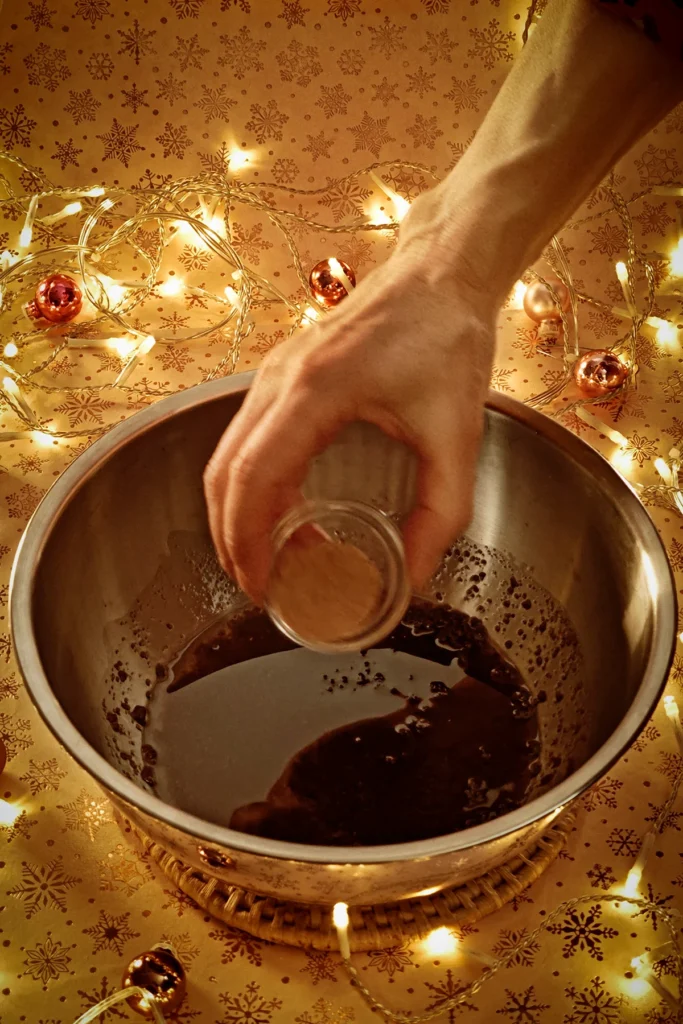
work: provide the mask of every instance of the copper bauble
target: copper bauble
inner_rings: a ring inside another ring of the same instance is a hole
[[[82,295],[80,287],[72,278],[62,274],[54,274],[39,283],[36,290],[34,300],[28,304],[27,309],[30,316],[35,319],[41,318],[53,323],[59,323],[68,322],[78,315],[82,306]]]
[[[309,283],[313,294],[318,303],[324,306],[335,306],[347,296],[347,290],[333,271],[330,259],[325,259],[316,264],[311,271],[309,277]],[[356,281],[355,271],[345,261],[339,260],[339,264],[352,285],[355,287]]]
[[[143,953],[130,962],[123,975],[122,988],[137,986],[149,992],[149,998],[133,995],[126,1000],[136,1012],[149,1018],[153,1015],[148,1002],[153,999],[157,1007],[164,1013],[173,1013],[181,1004],[186,992],[186,982],[184,969],[170,948],[159,944],[151,950]]]
[[[538,323],[547,320],[561,320],[561,312],[547,285],[539,281],[532,281],[527,287],[523,299],[523,307],[528,317]],[[548,282],[556,293],[563,311],[568,310],[570,303],[569,291],[562,281],[555,279],[548,279]]]
[[[613,352],[606,350],[593,350],[580,357],[574,368],[574,378],[578,387],[586,397],[598,397],[606,395],[622,386],[628,375],[628,368]]]

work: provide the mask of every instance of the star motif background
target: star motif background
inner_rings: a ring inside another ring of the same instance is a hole
[[[0,146],[41,167],[52,179],[79,185],[116,182],[141,188],[222,167],[235,147],[250,155],[240,174],[254,182],[322,190],[317,195],[288,197],[291,209],[332,225],[391,207],[367,176],[351,183],[336,179],[379,158],[414,161],[442,176],[463,156],[520,47],[527,6],[518,0],[398,0],[381,6],[353,0],[5,0],[0,37]],[[347,980],[337,955],[284,949],[236,932],[208,918],[122,835],[101,792],[56,744],[33,710],[14,666],[7,622],[7,584],[14,550],[32,510],[55,477],[89,442],[86,436],[45,449],[28,440],[0,445],[0,505],[4,510],[0,555],[0,729],[10,758],[0,791],[21,795],[24,811],[10,828],[0,828],[0,1021],[66,1024],[117,987],[125,962],[163,938],[174,942],[189,973],[188,997],[175,1019],[210,1024],[351,1024],[374,1019]],[[631,958],[663,940],[654,921],[605,908],[571,912],[476,997],[443,1019],[521,1024],[661,1024],[674,1018],[652,992],[639,993],[627,976]],[[638,851],[639,838],[665,802],[680,761],[666,717],[660,709],[633,748],[584,800],[568,849],[529,891],[461,937],[464,945],[500,956],[562,900],[585,892],[604,892],[624,877]],[[638,341],[638,389],[603,408],[627,439],[626,464],[629,480],[655,483],[654,459],[683,442],[683,359],[680,347],[666,350],[648,333]],[[417,942],[355,957],[363,980],[392,1007],[415,1015],[443,1003],[481,970],[460,948],[436,958]],[[44,382],[60,387],[76,382],[90,390],[44,396],[39,412],[61,429],[93,429],[117,422],[145,403],[94,388],[123,365],[115,353],[70,351],[52,364]],[[152,389],[196,384],[226,351],[221,332],[184,345],[188,326],[205,325],[211,315],[198,296],[150,302],[142,315],[171,333],[175,343],[154,349],[138,372]],[[598,188],[560,233],[579,288],[614,306],[622,303],[612,264],[623,255],[626,234]],[[539,339],[523,312],[502,310],[493,385],[522,399],[553,384],[562,367],[555,346]],[[613,182],[626,195],[683,176],[683,108],[678,108],[621,160]],[[642,888],[655,902],[683,910],[682,805],[678,802],[667,819]],[[360,279],[390,252],[390,242],[375,235],[327,235],[292,224],[306,267],[333,253],[353,264]],[[235,223],[236,240],[252,266],[297,298],[291,254],[268,225],[243,215]],[[665,254],[675,242],[680,218],[675,201],[651,196],[632,206],[639,242]],[[251,368],[287,334],[287,317],[264,302],[237,368]],[[618,316],[581,306],[581,345],[609,344],[625,329]],[[216,266],[192,237],[177,252],[186,280],[207,288]],[[652,507],[677,573],[683,573],[683,518]],[[422,172],[394,168],[384,180],[411,200],[429,185]],[[609,455],[609,444],[575,415],[566,424]],[[9,207],[0,226],[0,249],[16,234],[21,213]],[[669,691],[683,699],[683,648],[679,645]],[[660,298],[661,313],[683,321],[680,301]],[[60,241],[63,225],[41,228],[45,245]],[[16,429],[11,410],[0,408],[0,429]],[[663,962],[662,981],[670,984],[671,963]]]

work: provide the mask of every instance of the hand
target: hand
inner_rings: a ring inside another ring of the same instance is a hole
[[[402,229],[402,241],[385,265],[372,272],[326,321],[297,333],[272,351],[261,367],[241,409],[224,434],[203,476],[211,530],[221,564],[256,602],[263,601],[271,560],[271,532],[278,519],[299,498],[310,460],[328,445],[345,424],[359,420],[370,422],[413,448],[419,457],[417,504],[404,529],[407,563],[414,586],[419,587],[434,570],[447,547],[467,525],[471,515],[475,475],[493,348],[493,309],[482,311],[488,302],[471,282],[460,286],[452,267],[444,282],[432,247]]]

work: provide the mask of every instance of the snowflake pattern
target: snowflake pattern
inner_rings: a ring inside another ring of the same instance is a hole
[[[279,20],[284,20],[289,30],[296,25],[305,26],[304,16],[308,13],[310,9],[302,7],[301,0],[282,0],[282,11],[278,16]]]
[[[80,883],[81,879],[67,873],[64,869],[61,856],[45,864],[34,864],[22,861],[21,882],[7,891],[7,895],[24,902],[25,915],[28,920],[41,910],[51,908],[60,910],[64,914],[67,910],[65,897],[68,891],[74,886]]]
[[[36,32],[43,28],[52,28],[52,15],[57,13],[55,9],[50,9],[47,0],[29,0],[30,14],[24,19],[32,23]]]
[[[303,973],[308,974],[312,980],[314,986],[323,981],[337,982],[336,969],[339,965],[339,961],[335,961],[329,952],[325,951],[309,950],[305,950],[306,962],[305,966],[299,970]]]
[[[478,103],[487,92],[476,85],[477,80],[474,74],[468,80],[462,80],[452,77],[452,81],[453,85],[450,91],[444,94],[444,98],[451,100],[454,105],[454,112],[459,113],[465,109],[476,111],[479,109]]]
[[[675,149],[668,149],[656,146],[651,142],[644,152],[634,162],[640,176],[641,185],[649,187],[668,183],[677,179],[681,172],[680,166],[676,160]]]
[[[209,932],[209,938],[216,940],[222,944],[221,963],[226,964],[231,963],[237,959],[244,959],[253,966],[260,967],[263,961],[263,955],[262,951],[265,943],[261,940],[252,936],[245,932],[235,929],[225,927],[218,930]]]
[[[357,14],[361,13],[361,0],[327,0],[328,10],[326,13],[331,15],[345,23]]]
[[[273,1018],[274,1013],[282,1008],[282,1001],[277,998],[269,999],[262,995],[260,985],[254,982],[250,982],[245,986],[244,990],[235,995],[228,991],[220,993],[219,1001],[226,1008],[219,1024],[270,1024]]]
[[[348,103],[352,99],[351,95],[346,92],[342,84],[340,84],[330,87],[323,85],[320,88],[320,95],[317,101],[317,105],[321,107],[327,118],[332,118],[336,115],[342,115],[347,113]]]
[[[526,927],[519,930],[503,929],[500,933],[498,941],[493,948],[494,955],[499,958],[511,954],[516,947],[525,940],[528,933]],[[526,944],[522,948],[518,949],[513,958],[507,962],[508,969],[517,966],[533,966],[535,955],[539,952],[540,946],[538,942],[534,941]]]
[[[514,32],[502,32],[498,20],[494,19],[489,22],[487,27],[483,29],[474,28],[469,30],[473,43],[467,55],[472,59],[479,60],[487,70],[492,70],[499,61],[511,61],[513,57],[509,44],[516,39]]]
[[[590,879],[592,888],[599,888],[606,891],[614,884],[616,883],[617,879],[611,868],[597,863],[593,867],[586,872],[588,878]]]
[[[24,782],[34,796],[43,791],[58,791],[62,780],[66,777],[66,772],[60,768],[56,759],[52,758],[44,761],[34,760],[29,760],[29,770],[20,776],[20,781]]]
[[[156,141],[162,146],[164,159],[173,156],[180,160],[184,158],[185,152],[192,144],[192,140],[187,137],[187,126],[182,124],[180,125],[175,125],[170,122],[166,122],[164,126],[164,130],[160,135],[156,137]]]
[[[318,48],[310,45],[305,45],[297,40],[291,40],[285,49],[276,54],[276,60],[280,69],[280,77],[282,81],[293,82],[303,87],[309,85],[312,80],[322,74],[323,67],[320,61]]]
[[[415,148],[422,147],[433,149],[437,139],[445,133],[438,127],[436,114],[433,117],[427,118],[418,113],[412,126],[407,126],[406,133],[412,136]]]
[[[85,66],[92,78],[97,81],[107,81],[111,76],[114,69],[114,65],[108,53],[103,52],[93,53]]]
[[[521,992],[516,992],[508,989],[504,990],[507,997],[506,1003],[495,1012],[499,1014],[503,1014],[514,1024],[539,1024],[541,1017],[545,1010],[550,1009],[550,1005],[541,1003],[535,992],[534,985]]]
[[[374,90],[373,102],[381,102],[384,107],[387,107],[391,101],[399,102],[400,98],[396,93],[400,83],[390,83],[385,75],[380,83],[371,85]]]
[[[50,982],[58,979],[61,974],[74,974],[69,969],[72,958],[68,951],[71,947],[67,947],[60,940],[54,941],[48,931],[46,939],[42,942],[38,942],[34,948],[26,950],[26,957],[23,963],[26,968],[24,975],[42,983],[43,989],[46,990]]]
[[[70,100],[64,109],[72,118],[76,126],[84,121],[95,121],[101,102],[93,96],[91,89],[88,88],[82,91],[69,91]]]
[[[156,35],[156,30],[143,29],[136,17],[130,30],[117,29],[118,34],[121,38],[121,49],[118,50],[118,54],[132,58],[137,66],[141,60],[156,53],[152,38]]]
[[[435,74],[425,71],[420,65],[413,74],[406,74],[410,92],[418,95],[421,101],[427,93],[435,91],[436,88],[434,84]]]
[[[580,990],[570,986],[565,991],[567,998],[571,999],[573,1006],[572,1012],[564,1016],[564,1024],[618,1024],[621,1020],[620,999],[608,993],[604,980],[599,977],[594,977],[587,986]]]
[[[574,909],[567,914],[563,922],[559,922],[550,926],[547,930],[552,934],[564,936],[564,943],[562,953],[564,958],[569,958],[580,952],[587,952],[590,957],[599,961],[604,960],[604,953],[602,947],[603,940],[614,938],[619,934],[617,930],[602,923],[602,905],[596,904],[585,911],[578,909]]]
[[[73,139],[69,138],[65,143],[55,142],[56,153],[50,158],[59,161],[61,170],[65,170],[67,165],[72,164],[79,167],[78,157],[84,150],[75,146]]]
[[[157,79],[156,83],[159,88],[156,98],[168,102],[171,107],[179,100],[187,97],[183,89],[187,81],[176,79],[171,71],[165,79]]]
[[[439,1009],[461,993],[466,987],[465,983],[454,979],[452,971],[449,967],[438,983],[423,982],[430,993],[431,1001],[426,1009],[430,1011]],[[478,1007],[468,1001],[464,1001],[448,1009],[448,1024],[453,1024],[456,1016],[467,1011],[476,1012]]]
[[[345,49],[339,56],[337,63],[343,75],[358,76],[365,65],[365,58],[360,50],[354,49]]]
[[[23,104],[18,104],[11,110],[7,108],[0,108],[0,141],[6,149],[11,150],[18,145],[28,147],[31,143],[31,133],[38,123],[26,116]]]
[[[366,954],[368,958],[368,966],[376,970],[380,973],[386,973],[391,981],[396,973],[404,973],[406,968],[414,966],[414,954],[408,942],[379,951],[372,951]]]
[[[326,138],[323,129],[316,135],[307,135],[307,145],[302,148],[302,152],[307,152],[311,154],[313,162],[316,162],[319,157],[330,158],[330,148],[335,141],[332,137]]]
[[[354,136],[354,152],[361,150],[368,150],[378,159],[382,146],[396,140],[387,132],[388,118],[378,119],[372,118],[368,112],[364,111],[363,119],[358,124],[347,129]]]
[[[187,18],[198,18],[205,0],[168,0],[179,20],[183,20]]]
[[[441,61],[452,63],[452,51],[456,48],[456,43],[451,39],[447,30],[444,29],[440,32],[436,33],[426,32],[427,42],[420,48],[420,52],[425,53],[429,59],[431,65],[434,65]]]
[[[315,1002],[310,1010],[294,1018],[295,1024],[351,1024],[355,1019],[355,1011],[350,1007],[341,1006],[321,997]]]
[[[18,699],[19,695],[20,685],[13,672],[10,675],[4,678],[0,679],[0,700],[9,699]]]
[[[244,25],[235,36],[221,35],[220,40],[224,50],[218,59],[219,66],[229,68],[236,79],[242,80],[248,72],[262,71],[264,66],[260,58],[261,53],[266,49],[266,43],[261,40],[253,39],[250,30]]]
[[[403,36],[407,29],[403,26],[399,26],[391,22],[387,15],[380,26],[367,26],[371,36],[370,52],[379,52],[388,60],[396,53],[407,49]]]
[[[91,24],[91,28],[95,28],[97,22],[103,20],[105,16],[110,15],[110,0],[76,0],[75,9],[75,14]]]
[[[266,105],[252,104],[250,108],[252,116],[245,126],[245,130],[253,133],[257,142],[262,143],[269,139],[282,140],[282,129],[290,117],[280,111],[277,102],[271,98]]]
[[[23,59],[28,72],[28,80],[30,84],[39,86],[46,89],[50,92],[55,92],[60,83],[71,76],[71,72],[66,63],[66,51],[62,49],[53,49],[44,43],[40,43],[33,52]]]
[[[127,168],[131,158],[136,151],[141,151],[145,148],[138,143],[136,137],[139,125],[127,126],[120,124],[118,120],[114,117],[110,130],[97,136],[104,144],[103,160],[117,159]]]
[[[204,116],[206,125],[213,119],[221,119],[227,121],[230,109],[235,106],[237,101],[226,95],[226,86],[222,85],[214,89],[202,84],[202,95],[198,101],[192,105],[200,109]]]
[[[104,950],[113,950],[118,956],[122,955],[125,944],[135,938],[139,938],[141,934],[132,929],[129,923],[130,912],[126,912],[120,915],[111,915],[100,909],[97,922],[89,928],[83,929],[83,934],[90,936],[93,941],[92,955]]]
[[[5,500],[7,504],[7,511],[10,518],[28,519],[45,493],[44,489],[31,484],[25,484],[17,491],[5,496]]]
[[[134,852],[119,842],[99,864],[99,887],[101,891],[120,892],[127,897],[131,896],[146,884],[154,879],[149,863],[148,855]]]
[[[84,788],[75,800],[63,805],[57,805],[57,809],[62,811],[64,818],[63,832],[72,831],[83,833],[93,842],[101,829],[112,821],[112,813],[108,801],[94,799]]]
[[[658,454],[658,439],[652,440],[635,432],[628,440],[624,450],[630,454],[633,461],[638,463],[639,467],[643,465],[645,461],[649,461]]]
[[[607,776],[601,779],[588,791],[584,797],[584,804],[587,810],[591,811],[598,807],[604,806],[613,809],[617,808],[617,800],[616,795],[623,785],[622,781],[618,779],[614,779]]]
[[[87,390],[80,392],[75,392],[69,395],[61,405],[55,407],[55,411],[64,414],[68,419],[70,428],[83,424],[102,424],[104,412],[113,407],[114,403],[101,397],[97,392]]]
[[[122,90],[122,94],[125,99],[122,107],[130,107],[135,115],[140,107],[148,107],[149,103],[146,101],[145,97],[149,91],[148,89],[139,89],[134,82],[129,90]]]
[[[190,68],[202,69],[203,59],[210,50],[200,45],[198,33],[195,35],[187,39],[176,37],[176,49],[169,54],[172,58],[178,61],[179,65],[180,71],[184,71]]]

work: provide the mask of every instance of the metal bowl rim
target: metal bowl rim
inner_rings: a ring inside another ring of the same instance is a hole
[[[611,735],[584,764],[553,789],[521,807],[487,823],[456,833],[414,842],[363,847],[325,847],[270,840],[242,833],[204,820],[168,804],[123,776],[92,747],[72,724],[54,694],[42,666],[32,625],[33,574],[57,518],[87,479],[119,448],[184,410],[248,390],[255,373],[251,371],[183,390],[132,415],[96,441],[60,475],[34,512],[21,539],[13,565],[10,584],[10,626],[16,658],[30,695],[47,726],[70,755],[109,792],[146,814],[202,842],[253,855],[327,865],[372,864],[412,861],[467,850],[505,837],[550,816],[554,816],[605,774],[629,747],[651,715],[666,684],[675,649],[676,600],[675,583],[662,540],[635,492],[600,454],[560,424],[510,397],[491,391],[486,407],[513,419],[549,440],[587,470],[628,514],[643,553],[649,558],[659,588],[653,598],[653,638],[643,679],[629,709]]]

